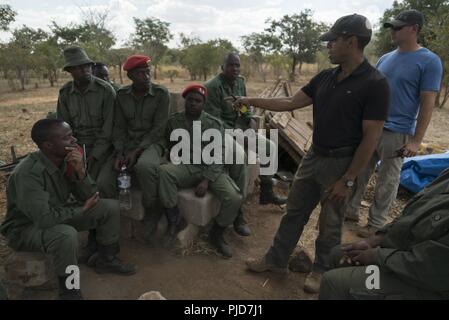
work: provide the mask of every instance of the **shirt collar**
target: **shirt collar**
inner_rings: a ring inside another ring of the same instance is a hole
[[[143,96],[146,96],[148,94],[154,97],[155,95],[153,86],[154,86],[151,82],[148,92]],[[133,87],[132,85],[128,85],[130,86],[126,89],[126,93],[129,94],[133,94]]]
[[[38,151],[38,155],[41,161],[45,167],[47,171],[51,174],[53,174],[57,172],[64,173],[65,173],[66,169],[66,163],[67,162],[63,161],[61,168],[58,168],[42,151]]]
[[[353,71],[349,77],[362,75],[362,74],[366,72],[370,66],[370,65],[367,59],[365,58],[363,62]],[[337,66],[333,71],[333,75],[336,76],[341,72],[341,66]]]
[[[97,87],[96,87],[94,78],[93,75],[89,84],[86,89],[85,93],[89,91],[93,91],[93,92],[97,91]],[[80,93],[80,91],[75,87],[75,83],[76,82],[72,81],[72,84],[70,92],[72,94],[76,92]]]

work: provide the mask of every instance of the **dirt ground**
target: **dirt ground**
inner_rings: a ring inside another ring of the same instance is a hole
[[[253,235],[247,238],[238,237],[230,227],[225,236],[234,249],[234,257],[226,261],[213,252],[206,242],[202,239],[184,255],[177,252],[151,247],[132,241],[125,241],[122,245],[122,259],[137,264],[139,271],[134,277],[121,277],[110,275],[98,275],[88,268],[82,267],[81,286],[86,299],[136,299],[143,293],[154,290],[159,291],[168,299],[230,299],[234,300],[257,299],[287,300],[308,299],[316,299],[316,296],[305,294],[302,290],[305,274],[291,273],[286,276],[267,274],[254,275],[245,270],[245,260],[250,257],[256,257],[264,254],[270,245],[283,213],[282,208],[271,206],[259,206],[255,195],[246,203],[245,210]],[[11,161],[10,146],[14,145],[18,156],[36,150],[28,134],[33,123],[55,109],[58,88],[41,87],[20,93],[1,93],[0,98],[0,160],[7,163]],[[444,149],[449,148],[449,110],[443,109],[435,111],[425,142],[431,145],[437,144]],[[317,207],[307,226],[300,243],[313,258],[315,241],[317,233],[316,227],[319,209]],[[0,175],[0,222],[6,213],[5,178]],[[389,218],[393,219],[411,196],[407,192],[401,192]],[[354,232],[357,227],[355,223],[346,223],[344,229],[343,242],[349,242],[357,239]],[[2,276],[2,265],[10,252],[5,243],[4,239],[0,238],[0,280]],[[249,82],[248,87],[249,95],[257,95],[269,84],[259,82],[255,83]],[[174,84],[164,81],[164,85],[174,92],[179,92],[189,82],[177,79]],[[299,115],[307,121],[311,121],[311,109],[299,111]],[[374,178],[367,191],[365,201],[369,204],[372,198]],[[367,208],[363,206],[361,224],[366,223]],[[286,190],[277,190],[286,195]],[[294,89],[298,88],[301,84],[295,84]]]

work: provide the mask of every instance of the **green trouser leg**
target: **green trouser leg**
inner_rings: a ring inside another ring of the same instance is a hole
[[[143,152],[136,164],[134,170],[139,183],[140,187],[142,191],[142,203],[145,208],[150,208],[154,205],[157,200],[158,194],[158,170],[162,160],[163,153],[164,151],[162,147],[153,144]]]
[[[220,200],[221,204],[221,208],[219,213],[215,220],[218,225],[222,227],[226,227],[232,224],[237,216],[239,212],[240,207],[242,206],[243,200],[242,194],[240,192],[239,188],[232,178],[228,175],[223,173],[213,182],[209,182],[209,190]]]
[[[225,135],[226,144],[229,144],[229,148],[226,149],[226,159],[233,159],[232,163],[226,164],[225,167],[231,177],[239,188],[241,193],[245,199],[247,195],[247,159],[246,154],[244,148],[235,141],[230,135]],[[237,162],[237,159],[243,160],[240,163]]]
[[[187,165],[164,164],[160,166],[159,171],[159,198],[164,208],[170,209],[176,207],[177,205],[178,190],[187,188],[191,188],[195,187],[200,183],[202,179],[200,174],[200,170],[195,170],[199,172],[192,174]],[[193,166],[190,167],[194,170],[196,169]]]
[[[422,300],[425,299],[443,299],[438,293],[419,288],[408,282],[403,281],[394,274],[388,271],[381,269],[379,273],[380,289],[368,289],[366,282],[371,283],[369,278],[373,273],[367,271],[367,267],[345,267],[331,270],[323,274],[321,281],[319,299],[324,300],[381,300],[404,299]],[[333,249],[331,255],[331,259],[334,265],[337,265],[343,256],[340,246]]]
[[[277,171],[277,167],[278,161],[277,156],[277,147],[275,143],[263,135],[259,134],[258,135],[257,153],[261,161],[261,171],[267,169],[271,166],[273,167],[273,171]],[[261,183],[270,184],[272,183],[272,179],[275,172],[273,174],[267,175],[260,175]],[[271,159],[269,163],[263,163],[269,160],[267,159]],[[259,146],[263,146],[262,148]]]
[[[174,208],[177,204],[177,193],[179,189],[196,187],[202,180],[201,169],[193,166],[166,164],[160,167],[159,174],[159,193],[160,199],[165,208]],[[221,201],[221,209],[219,214],[215,219],[218,225],[225,227],[232,224],[237,215],[242,202],[242,197],[236,184],[227,174],[222,174],[213,182],[209,182],[209,190]]]
[[[58,276],[66,276],[66,267],[72,265],[77,265],[78,243],[78,231],[84,231],[92,229],[97,229],[97,241],[103,245],[108,245],[118,243],[119,237],[119,210],[118,203],[113,200],[100,200],[96,206],[84,214],[82,217],[69,221],[65,224],[59,224],[47,229],[38,229],[35,227],[30,227],[22,231],[18,244],[13,246],[14,250],[41,252],[52,255],[56,272]]]
[[[91,178],[97,181],[103,169],[105,164],[112,156],[112,152],[110,149],[107,153],[102,155],[100,159],[96,159],[93,163],[88,169],[88,172]],[[90,156],[92,148],[93,147],[87,147],[86,145],[86,159]]]
[[[227,169],[230,177],[235,183],[239,189],[239,190],[242,195],[243,199],[246,199],[247,193],[247,165],[245,164],[235,164],[233,165],[227,165]]]
[[[111,156],[103,165],[96,181],[100,194],[101,198],[112,199],[118,199],[117,176],[117,172],[114,168],[115,157]]]

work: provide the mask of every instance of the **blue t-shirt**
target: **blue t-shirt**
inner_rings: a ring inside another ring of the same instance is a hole
[[[389,115],[384,127],[392,131],[411,135],[415,134],[417,118],[419,112],[420,102],[420,94],[424,91],[440,91],[443,68],[440,58],[435,54],[426,48],[422,48],[412,52],[400,52],[396,50],[382,56],[378,62],[377,67],[386,77],[390,86],[391,95],[390,100]]]

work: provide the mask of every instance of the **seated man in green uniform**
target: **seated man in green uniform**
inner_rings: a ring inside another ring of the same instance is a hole
[[[108,172],[102,169],[104,162],[111,156],[113,147],[111,139],[114,116],[115,91],[109,83],[96,77],[92,76],[92,66],[94,63],[87,55],[83,49],[79,47],[72,47],[64,50],[64,57],[65,61],[64,70],[70,73],[73,79],[62,87],[59,92],[57,107],[57,117],[69,124],[78,140],[78,145],[86,148],[87,165],[89,174],[98,184],[101,193],[102,191],[102,175]]]
[[[113,87],[116,92],[120,89],[120,86],[116,83],[110,80],[109,75],[109,70],[107,66],[103,63],[101,62],[97,62],[93,65],[92,70],[92,72],[94,76],[107,82]]]
[[[73,79],[62,87],[59,92],[56,117],[63,120],[70,125],[78,141],[78,145],[84,148],[88,173],[97,183],[100,193],[102,197],[106,195],[106,185],[109,171],[103,165],[112,155],[113,148],[111,139],[114,115],[115,91],[109,83],[92,75],[92,67],[94,63],[81,47],[71,47],[64,50],[64,57],[65,61],[64,70],[70,73]],[[95,233],[93,229],[89,234],[88,251],[96,251]],[[52,119],[52,114],[47,117]]]
[[[205,109],[206,112],[222,120],[226,129],[239,129],[246,130],[255,127],[253,116],[249,111],[242,114],[235,110],[231,102],[225,98],[233,97],[242,97],[246,96],[246,87],[244,78],[240,76],[240,57],[234,53],[226,54],[222,68],[222,72],[205,84],[209,94]],[[273,185],[272,176],[262,175],[260,177],[261,182],[260,187],[260,204],[264,205],[269,204],[281,205],[286,203],[286,199],[277,195],[273,192]],[[275,144],[264,136],[259,134],[258,138],[266,147],[267,153],[271,150],[277,151]],[[241,210],[236,221],[236,225],[247,225],[243,216],[243,212]]]
[[[60,297],[64,299],[82,299],[80,290],[69,290],[65,284],[67,276],[66,267],[78,265],[78,231],[96,229],[96,239],[99,245],[95,260],[90,265],[99,273],[110,272],[123,275],[130,275],[136,272],[134,267],[123,263],[118,259],[120,218],[117,200],[100,199],[95,183],[86,172],[83,158],[69,125],[58,119],[45,119],[37,122],[32,128],[31,135],[40,150],[31,154],[18,165],[8,180],[7,189],[7,212],[6,217],[0,228],[1,233],[7,238],[9,246],[15,250],[26,251],[37,251],[52,255],[60,287]]]
[[[195,125],[199,122],[201,138],[207,129],[216,129],[219,133],[223,148],[224,140],[224,130],[222,122],[203,111],[207,96],[207,90],[203,85],[195,84],[186,88],[182,95],[185,99],[185,112],[174,114],[168,121],[166,142],[170,151],[176,142],[170,141],[171,134],[179,128],[188,133],[190,145],[189,163],[172,164],[165,164],[160,167],[159,178],[159,196],[166,212],[169,223],[168,234],[169,240],[173,240],[177,232],[176,227],[180,220],[177,204],[177,193],[178,189],[195,187],[195,194],[199,197],[204,197],[208,189],[222,202],[220,212],[214,220],[213,226],[209,234],[209,241],[217,250],[221,254],[227,258],[232,257],[232,250],[223,238],[223,232],[235,220],[243,200],[241,191],[231,177],[224,171],[223,158],[210,164],[206,164],[203,159],[197,164],[192,164],[195,152],[202,154],[205,146],[203,141],[199,146],[200,150],[195,150],[194,133]],[[222,148],[222,156],[224,155]]]
[[[117,197],[116,177],[122,165],[126,165],[128,169],[135,174],[142,191],[142,203],[145,210],[145,215],[148,222],[148,235],[155,232],[159,215],[154,208],[157,203],[157,171],[164,155],[164,148],[162,143],[169,115],[169,92],[165,87],[151,83],[149,63],[152,59],[148,56],[135,55],[128,57],[123,67],[133,84],[121,88],[117,93],[113,139],[116,155],[112,162],[106,165],[110,170],[107,196],[113,198]]]
[[[320,288],[320,299],[411,299],[415,300],[428,299],[449,299],[449,169],[444,172],[428,187],[422,192],[416,195],[407,205],[400,216],[392,223],[379,230],[374,236],[356,243],[335,248],[332,252],[331,259],[336,269],[329,271],[323,275]],[[379,271],[377,288],[369,289],[366,284],[370,282],[367,266],[377,266]]]

